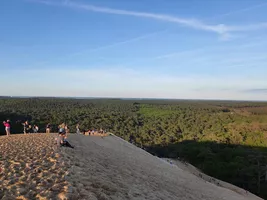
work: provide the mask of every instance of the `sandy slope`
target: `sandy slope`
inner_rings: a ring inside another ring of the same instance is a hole
[[[228,189],[220,187],[214,184],[207,182],[185,170],[183,170],[175,165],[171,165],[128,143],[114,136],[109,136],[104,138],[79,135],[72,135],[69,139],[71,143],[75,145],[75,149],[63,148],[63,156],[66,162],[70,164],[70,173],[67,177],[67,179],[73,187],[69,191],[68,197],[71,199],[100,199],[98,200],[112,199],[116,200],[123,199],[147,199],[151,200],[155,199],[170,200],[189,200],[193,199],[198,200],[219,200],[221,199],[232,200],[261,199],[253,195],[240,194]]]
[[[203,173],[198,169],[192,165],[188,163],[177,160],[166,158],[161,158],[165,161],[172,165],[175,165],[180,168],[201,178],[205,181],[208,182],[212,183],[221,187],[229,189],[238,193],[242,195],[246,196],[250,198],[254,198],[255,196],[255,195],[243,189],[231,184],[214,178]]]
[[[56,199],[60,196],[64,196],[64,192],[68,191],[69,184],[64,179],[67,172],[67,166],[61,158],[57,147],[55,144],[55,135],[37,134],[33,134],[27,135],[22,134],[18,135],[12,135],[8,137],[4,136],[0,136],[0,199],[6,200],[23,199]]]
[[[115,136],[103,137],[105,138],[80,135],[71,135],[69,141],[76,147],[73,149],[63,147],[59,148],[55,145],[54,134],[49,135],[43,134],[33,134],[31,135],[13,135],[9,137],[4,136],[0,138],[0,199],[6,200],[13,199],[84,199],[88,200],[123,199],[147,199],[151,200],[156,199],[182,199],[204,199],[202,200],[228,199],[232,200],[261,199],[251,194],[243,192],[241,189],[235,190],[230,184],[225,186],[231,189],[223,188],[208,182],[194,175],[189,172],[198,172],[176,163],[178,165],[172,165],[142,150]]]

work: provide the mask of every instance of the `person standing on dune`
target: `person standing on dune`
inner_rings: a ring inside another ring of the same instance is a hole
[[[9,136],[10,135],[10,131],[11,125],[10,124],[10,120],[6,120],[8,121],[3,121],[3,123],[5,127],[6,135]]]
[[[81,134],[79,126],[79,124],[77,124],[76,127],[76,132],[77,134]]]
[[[36,125],[34,125],[32,131],[33,129],[33,133],[38,133],[39,127]]]
[[[51,129],[51,126],[49,122],[46,126],[46,133],[50,133]]]
[[[58,126],[59,131],[58,132],[57,143],[59,146],[62,142],[63,144],[63,135],[66,135],[65,124],[66,123],[63,123]]]
[[[69,129],[67,123],[64,128],[67,135],[69,134]]]
[[[28,121],[25,121],[25,123],[22,123],[24,131],[24,134],[30,133],[31,127],[31,126]]]

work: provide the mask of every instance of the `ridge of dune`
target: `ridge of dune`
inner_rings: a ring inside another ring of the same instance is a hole
[[[63,157],[72,166],[68,178],[74,192],[72,198],[81,199],[102,199],[100,200],[111,199],[117,200],[124,199],[147,199],[152,200],[156,199],[185,200],[218,200],[222,199],[237,200],[259,200],[260,198],[250,193],[240,193],[214,184],[206,181],[188,171],[167,163],[161,159],[131,144],[116,136],[112,135],[104,138],[79,135],[70,135],[70,142],[76,146],[75,150],[69,149],[63,149]]]
[[[72,134],[69,137],[69,141],[75,148],[58,147],[55,143],[55,134],[31,134],[27,135],[13,135],[9,137],[4,136],[0,138],[0,199],[62,199],[70,199],[103,200],[112,199],[117,200],[128,199],[141,200],[145,199],[154,200],[159,199],[178,200],[219,200],[223,199],[236,200],[257,200],[262,199],[252,194],[237,192],[227,188],[208,182],[177,165],[173,165],[139,148],[116,136],[112,135],[105,137],[95,137]]]

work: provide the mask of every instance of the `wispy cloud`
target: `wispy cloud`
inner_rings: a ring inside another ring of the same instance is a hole
[[[102,46],[90,49],[86,49],[79,52],[74,53],[68,56],[72,56],[79,55],[84,53],[95,52],[101,50],[110,48],[122,45],[129,43],[138,41],[149,38],[155,35],[169,31],[167,30],[162,30],[160,31],[156,31],[151,33],[145,34],[141,36],[136,37],[128,39],[124,41],[117,42],[112,44]]]
[[[203,52],[203,51],[207,50],[207,47],[202,47],[204,48],[194,49],[188,50],[176,52],[162,55],[152,58],[150,59],[153,60],[162,59],[175,57],[182,56],[189,54],[191,55],[195,53]]]
[[[262,89],[257,88],[255,89],[242,90],[244,91],[242,92],[249,93],[262,93],[267,94],[267,88],[260,88]]]
[[[193,56],[197,54],[209,51],[222,50],[226,49],[229,51],[234,51],[241,50],[254,47],[267,45],[266,41],[265,43],[265,38],[259,37],[261,38],[251,38],[249,43],[246,41],[245,43],[237,45],[235,44],[228,46],[222,46],[214,45],[206,46],[195,49],[195,48],[187,50],[184,50],[176,52],[169,53],[161,55],[151,58],[148,59],[150,60],[154,60],[161,59],[174,58],[183,56],[187,55],[192,57]]]
[[[230,37],[230,32],[245,31],[250,31],[267,28],[267,23],[263,23],[247,25],[237,26],[229,26],[224,24],[220,24],[210,25],[196,19],[181,18],[179,17],[162,14],[158,14],[145,12],[129,11],[128,10],[116,9],[105,7],[101,7],[88,4],[84,4],[70,1],[57,2],[53,1],[39,0],[30,0],[38,3],[42,3],[48,5],[68,7],[75,9],[88,10],[86,11],[94,12],[110,14],[119,15],[123,15],[144,18],[148,18],[156,20],[174,23],[195,29],[200,30],[212,32],[219,34],[222,38],[226,39]]]
[[[106,49],[122,45],[130,43],[135,42],[152,37],[152,36],[169,31],[167,30],[159,30],[161,31],[157,31],[149,33],[136,37],[131,38],[123,41],[117,42],[116,42],[112,44],[105,45],[93,48],[89,48],[79,51],[65,55],[61,56],[55,58],[55,60],[59,60],[63,59],[70,58],[80,55],[91,53]],[[50,62],[48,61],[40,61],[36,63],[35,62],[34,66],[38,65],[38,66],[47,64]],[[97,56],[98,60],[102,61],[106,59],[103,57],[98,57]],[[96,59],[95,55],[94,58],[95,59]]]
[[[263,22],[265,23],[252,24],[241,26],[229,26],[228,29],[229,32],[246,31],[253,31],[267,28],[267,22]]]
[[[262,7],[267,6],[267,2],[264,3],[255,5],[245,8],[238,10],[233,11],[219,15],[220,16],[216,16],[210,19],[217,19],[225,17],[232,15],[243,13],[248,11],[256,9]]]

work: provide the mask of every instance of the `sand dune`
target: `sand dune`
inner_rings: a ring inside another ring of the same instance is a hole
[[[56,199],[59,194],[67,191],[69,185],[64,179],[67,172],[66,168],[67,166],[62,159],[55,144],[54,135],[36,134],[31,134],[29,135],[12,135],[9,137],[4,136],[0,137],[0,191],[0,199],[6,200],[23,199]]]
[[[203,173],[198,169],[192,165],[188,163],[177,160],[166,158],[161,158],[165,161],[172,165],[175,165],[180,168],[199,177],[205,181],[217,185],[221,187],[226,188],[233,191],[250,198],[254,198],[255,196],[255,195],[243,189],[231,184],[214,178]]]
[[[183,169],[176,165],[172,165],[115,136],[101,137],[95,137],[80,135],[70,135],[69,139],[70,143],[74,145],[75,149],[63,147],[57,147],[55,144],[55,135],[37,134],[30,135],[14,135],[10,137],[0,137],[0,150],[1,152],[0,163],[1,170],[0,175],[0,199],[69,199],[102,200],[111,199],[115,200],[128,199],[141,200],[145,199],[154,200],[158,199],[167,200],[218,200],[222,199],[237,200],[255,200],[261,199],[251,194],[238,193],[232,190],[215,185],[206,181]]]
[[[193,199],[198,200],[217,200],[221,199],[236,200],[261,199],[251,194],[240,194],[236,192],[205,181],[189,172],[173,165],[171,165],[152,155],[115,136],[110,136],[103,138],[78,135],[72,135],[69,140],[76,146],[75,151],[68,149],[63,150],[64,159],[69,160],[71,167],[71,171],[68,177],[68,180],[72,186],[73,192],[70,197],[74,199],[97,199],[101,200],[110,199],[118,200],[123,199],[130,199],[141,200],[145,199],[154,200],[158,199],[167,200],[189,200]]]

